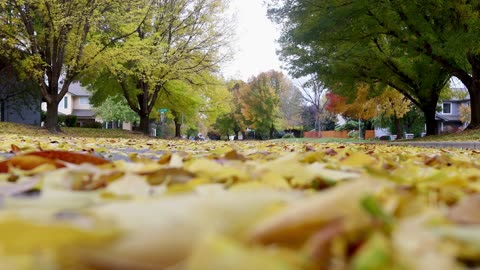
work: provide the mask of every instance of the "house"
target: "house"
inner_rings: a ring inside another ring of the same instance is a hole
[[[77,126],[83,126],[88,123],[92,123],[95,122],[95,114],[92,107],[90,103],[90,97],[93,95],[87,90],[78,82],[73,82],[69,87],[69,89],[67,93],[59,103],[58,108],[59,114],[68,115],[73,115],[77,116]],[[44,102],[42,105],[42,110],[46,112],[46,105]]]
[[[35,84],[31,82],[19,80],[12,65],[5,62],[0,61],[0,122],[11,122],[39,126],[41,122],[41,112],[40,108],[41,98]]]
[[[462,130],[469,124],[467,123],[462,123],[461,119],[460,108],[463,105],[470,107],[470,99],[467,92],[465,87],[453,87],[452,90],[456,93],[460,93],[451,99],[441,101],[440,105],[440,111],[436,113],[435,119],[437,123],[437,127],[438,133],[450,133]]]

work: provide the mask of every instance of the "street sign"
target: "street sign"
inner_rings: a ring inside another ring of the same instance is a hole
[[[169,110],[166,108],[162,108],[158,110],[158,112],[163,113],[167,112]]]

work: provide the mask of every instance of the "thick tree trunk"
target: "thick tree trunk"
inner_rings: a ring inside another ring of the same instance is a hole
[[[394,117],[395,125],[396,127],[397,139],[401,139],[403,138],[403,134],[402,129],[401,122],[400,118],[399,118],[395,116]]]
[[[58,101],[52,98],[52,102],[47,102],[47,111],[46,115],[45,126],[48,131],[52,133],[56,133],[61,132],[61,130],[58,121]]]
[[[467,87],[470,97],[471,119],[470,123],[466,129],[480,129],[480,54],[467,54],[467,58],[472,68],[471,74],[471,78],[467,77],[459,77],[462,81]]]
[[[425,121],[426,125],[426,136],[435,135],[438,133],[438,128],[437,123],[435,119],[436,111],[436,103],[434,104],[429,105],[431,106],[425,106],[421,108],[424,114]]]
[[[181,138],[181,120],[177,117],[175,115],[174,119],[175,131],[175,137],[177,138]]]
[[[139,107],[139,111],[138,114],[140,118],[140,125],[139,127],[141,132],[148,136],[150,136],[151,133],[150,128],[150,121],[149,117],[151,110],[151,108],[149,108],[149,95],[148,88],[149,90],[148,84],[143,82],[144,81],[139,81],[137,87],[137,88],[142,90],[142,92],[138,94],[137,93],[137,98]]]
[[[179,113],[175,111],[172,110],[172,113],[174,117],[173,122],[174,120],[175,132],[175,137],[177,138],[181,138],[181,134],[182,120],[181,113]]]
[[[147,114],[142,114],[144,115],[140,115],[140,119],[139,130],[143,133],[148,136],[150,135],[150,130],[149,115]]]
[[[181,138],[181,122],[179,121],[175,121],[174,119],[175,129],[175,137],[177,138]]]
[[[480,127],[480,78],[479,78],[475,80],[474,81],[471,91],[469,88],[470,99],[471,115],[471,119],[470,123],[467,128],[468,129],[479,129]]]
[[[427,136],[432,135],[436,135],[438,132],[438,128],[437,123],[435,119],[435,111],[433,111],[433,114],[431,113],[424,112],[425,119],[426,125],[426,134]]]

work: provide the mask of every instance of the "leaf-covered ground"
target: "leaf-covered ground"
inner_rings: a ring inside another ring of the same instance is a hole
[[[0,215],[0,269],[183,269],[187,270],[268,269],[478,269],[480,265],[480,152],[463,150],[446,150],[367,144],[267,142],[215,142],[171,141],[142,138],[97,138],[42,135],[38,136],[18,135],[3,133],[0,147],[0,193],[2,197]]]

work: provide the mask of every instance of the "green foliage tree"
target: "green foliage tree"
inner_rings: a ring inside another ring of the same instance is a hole
[[[123,97],[119,95],[115,96],[110,96],[99,106],[94,107],[94,110],[97,116],[101,117],[105,121],[116,121],[129,122],[133,123],[134,122],[138,122],[138,116],[130,108]]]
[[[373,14],[379,21],[378,25],[383,25],[384,30],[390,31],[401,44],[405,48],[411,49],[420,54],[428,57],[447,70],[450,74],[459,78],[467,88],[471,99],[471,121],[468,128],[480,128],[480,38],[480,16],[478,12],[480,4],[476,1],[453,1],[441,2],[433,0],[404,2],[398,1],[382,1],[382,5],[378,5]]]
[[[60,1],[56,0],[39,1],[35,0],[2,0],[0,4],[0,54],[4,56],[20,70],[22,75],[36,82],[43,98],[47,104],[47,113],[45,125],[51,133],[60,131],[58,123],[58,105],[67,92],[70,85],[77,78],[81,72],[90,66],[95,58],[99,55],[108,47],[136,31],[138,25],[144,18],[140,16],[144,11],[142,7],[149,8],[148,4],[140,4],[143,0],[134,0],[130,1],[116,0],[101,1],[83,0]]]
[[[245,118],[242,113],[241,100],[241,94],[240,89],[244,88],[247,84],[242,81],[236,81],[234,80],[226,83],[226,88],[229,94],[229,98],[225,100],[223,104],[228,104],[228,108],[224,108],[227,110],[223,114],[219,115],[213,127],[216,132],[222,135],[227,136],[234,134],[236,139],[238,139],[238,135],[241,131],[244,137],[247,135],[243,132],[247,129],[247,123]]]
[[[200,98],[198,91],[194,91],[193,86],[182,81],[170,81],[164,87],[168,90],[160,92],[157,101],[156,108],[164,108],[168,109],[173,118],[175,129],[175,137],[181,137],[181,130],[183,122],[187,122],[187,125],[197,122],[193,119],[196,119],[199,108]]]
[[[235,122],[231,115],[227,114],[223,114],[217,118],[215,124],[214,123],[214,128],[219,135],[222,136],[229,136],[234,133],[235,126]]]
[[[201,94],[200,113],[199,115],[203,124],[205,128],[210,126],[214,124],[219,116],[223,115],[231,111],[231,106],[233,97],[231,92],[230,92],[225,84],[217,79],[212,79],[212,83],[206,85],[199,91]],[[239,130],[233,130],[237,132]]]
[[[372,88],[370,96],[378,95],[386,86],[394,87],[424,112],[427,124],[427,134],[435,134],[435,110],[439,94],[451,75],[447,67],[413,47],[404,45],[405,41],[395,33],[399,30],[404,38],[412,38],[414,33],[400,30],[396,20],[391,20],[389,12],[382,13],[378,11],[384,7],[370,0],[362,1],[346,2],[337,0],[328,0],[320,2],[315,2],[303,0],[288,0],[286,1],[274,1],[269,12],[272,18],[283,26],[283,31],[280,41],[282,47],[281,54],[283,61],[287,63],[294,76],[300,76],[314,74],[331,90],[348,97],[354,99],[358,84],[368,83],[377,85],[376,90]],[[389,3],[399,1],[380,1]]]
[[[211,0],[154,0],[145,21],[137,30],[135,34],[124,39],[122,43],[110,49],[102,58],[97,61],[98,65],[91,71],[89,76],[101,80],[109,77],[109,84],[113,82],[117,86],[113,89],[121,91],[131,109],[137,113],[140,119],[140,128],[144,133],[149,134],[150,115],[155,106],[160,95],[173,97],[177,92],[169,90],[169,82],[180,81],[196,86],[206,84],[219,65],[228,56],[226,48],[229,41],[229,26],[222,14],[225,7],[225,1]],[[106,88],[106,84],[99,82],[93,83],[99,92]],[[173,111],[177,121],[179,111]],[[97,76],[100,68],[102,76]]]

